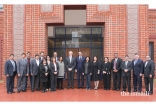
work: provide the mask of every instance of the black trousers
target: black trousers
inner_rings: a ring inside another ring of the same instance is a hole
[[[146,91],[149,91],[153,93],[153,81],[154,77],[150,78],[148,77],[144,77],[145,85]],[[149,90],[149,86],[150,84],[150,88]]]
[[[67,71],[68,81],[68,87],[74,87],[74,70],[70,71]]]
[[[56,87],[60,88],[63,88],[63,78],[57,78],[58,86]]]
[[[103,79],[104,89],[110,89],[110,82],[111,74],[103,74]]]
[[[133,75],[133,80],[134,90],[137,90],[137,84],[139,84],[139,86],[138,91],[142,91],[142,77],[139,75]]]
[[[14,83],[13,79],[14,81],[13,76],[8,76],[10,77],[6,77],[6,84],[7,92],[12,92],[14,87]]]
[[[47,89],[51,88],[51,86],[50,75],[48,75],[48,80],[46,88]]]
[[[34,88],[39,89],[39,81],[40,83],[39,78],[39,74],[35,75],[33,75],[32,78],[32,90],[34,90]]]
[[[57,80],[57,75],[52,75],[50,76],[51,86],[51,90],[56,90]]]
[[[129,76],[124,76],[123,79],[123,90],[126,90],[127,85],[128,87],[128,91],[132,90],[131,89],[131,75]]]
[[[117,72],[113,72],[113,87],[116,89],[120,89],[121,85],[121,72],[119,71]]]
[[[42,90],[46,90],[47,84],[47,82],[42,82]]]

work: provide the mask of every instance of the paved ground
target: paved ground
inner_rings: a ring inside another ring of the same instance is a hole
[[[147,96],[139,95],[141,96],[136,96],[137,93],[134,94],[134,93],[128,95],[126,94],[128,93],[124,94],[128,96],[123,96],[120,91],[115,91],[111,90],[109,91],[103,90],[102,81],[100,84],[100,88],[97,90],[93,90],[93,89],[89,91],[84,89],[80,89],[74,88],[74,90],[70,89],[69,90],[65,88],[64,90],[58,90],[55,92],[51,92],[49,91],[45,93],[43,93],[40,91],[36,91],[32,93],[30,89],[30,87],[27,92],[16,93],[12,94],[7,94],[6,91],[5,87],[3,86],[3,82],[1,82],[0,85],[0,101],[25,101],[23,102],[32,101],[58,101],[60,102],[69,101],[73,102],[71,101],[95,101],[99,102],[106,101],[141,101],[148,101],[155,102],[156,100],[156,82],[154,85],[154,94],[152,95]]]

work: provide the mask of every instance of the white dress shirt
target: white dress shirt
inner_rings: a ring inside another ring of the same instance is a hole
[[[37,65],[39,66],[39,60],[40,59],[36,60]]]

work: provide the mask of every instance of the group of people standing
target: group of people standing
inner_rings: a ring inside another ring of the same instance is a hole
[[[34,92],[35,90],[38,91],[40,90],[40,84],[42,84],[42,91],[43,93],[47,91],[48,90],[52,91],[56,91],[56,88],[61,89],[59,90],[63,89],[63,80],[65,76],[65,73],[67,73],[67,79],[68,77],[67,85],[67,89],[71,89],[70,88],[74,89],[74,75],[76,71],[77,81],[77,85],[78,89],[86,87],[86,90],[91,90],[91,81],[94,81],[94,90],[97,90],[99,85],[99,81],[102,75],[104,90],[110,90],[111,74],[113,74],[113,90],[119,91],[121,86],[121,76],[123,80],[122,87],[122,91],[126,91],[126,87],[128,86],[128,92],[131,92],[131,71],[133,68],[133,80],[134,92],[142,92],[142,76],[144,75],[145,86],[146,88],[146,92],[150,94],[153,94],[153,84],[155,65],[154,61],[151,60],[149,55],[146,56],[146,61],[144,62],[140,59],[138,54],[135,54],[135,58],[133,61],[129,61],[129,57],[130,56],[126,55],[124,61],[120,58],[119,58],[117,53],[114,54],[114,58],[110,62],[108,57],[104,57],[104,61],[103,62],[99,60],[98,60],[97,56],[93,56],[93,61],[91,61],[89,56],[85,57],[82,54],[82,52],[78,52],[78,57],[74,58],[73,56],[73,52],[69,50],[69,56],[65,58],[65,60],[64,61],[62,56],[58,57],[56,52],[54,52],[52,59],[48,56],[44,57],[44,52],[40,52],[40,57],[37,53],[34,58],[30,58],[31,54],[29,51],[27,54],[27,58],[25,53],[22,53],[21,56],[22,57],[18,62],[14,61],[14,55],[12,54],[10,55],[10,59],[6,61],[5,66],[6,83],[7,93],[9,94],[14,93],[13,88],[14,90],[14,81],[16,74],[18,75],[17,90],[18,93],[22,92],[26,92],[27,89],[28,77],[30,78],[31,91]],[[86,80],[86,86],[84,86],[84,77]],[[137,85],[139,85],[138,89]],[[149,87],[150,84],[150,89]]]

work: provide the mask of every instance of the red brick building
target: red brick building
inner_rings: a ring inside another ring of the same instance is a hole
[[[18,60],[22,52],[31,52],[33,57],[37,53],[44,51],[46,56],[48,54],[52,57],[53,52],[57,51],[59,56],[60,55],[66,56],[69,50],[73,50],[75,57],[80,49],[85,55],[89,55],[91,57],[94,55],[96,55],[101,59],[101,57],[106,56],[112,59],[114,53],[118,53],[120,58],[124,58],[125,55],[128,54],[132,60],[134,53],[139,53],[141,59],[145,60],[145,55],[150,54],[155,62],[156,60],[156,48],[155,44],[156,40],[156,10],[150,10],[147,5],[94,5],[90,4],[84,5],[63,5],[53,4],[43,5],[38,4],[34,5],[0,5],[0,68],[0,79],[5,80],[4,71],[4,63],[12,52],[15,56],[15,59]]]

